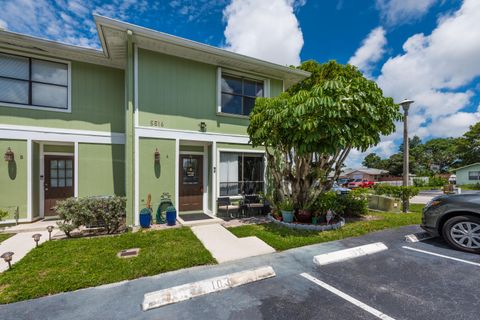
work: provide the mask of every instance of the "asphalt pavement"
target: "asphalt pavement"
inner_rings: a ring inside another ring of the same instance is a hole
[[[422,231],[417,225],[378,232],[355,238],[304,247],[213,266],[203,266],[125,282],[0,306],[0,319],[218,319],[437,319],[480,319],[480,279],[478,275],[480,268],[480,256],[452,250],[440,239],[432,239],[414,243],[405,242],[405,235]],[[267,265],[272,266],[276,273],[276,277],[209,294],[148,311],[142,311],[141,304],[145,293],[200,280]],[[313,256],[376,242],[383,242],[389,250],[320,267],[314,265]]]

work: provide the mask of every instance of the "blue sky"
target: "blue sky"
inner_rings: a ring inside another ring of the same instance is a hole
[[[435,137],[460,136],[470,125],[480,121],[480,1],[476,0],[212,0],[169,0],[157,1],[135,0],[34,0],[0,0],[0,28],[84,46],[100,47],[92,17],[92,12],[230,50],[283,64],[297,64],[302,60],[313,59],[322,62],[333,59],[339,62],[356,64],[370,79],[377,81],[387,95],[394,97],[398,101],[409,97],[417,102],[412,106],[411,131],[425,140]],[[394,134],[383,138],[379,145],[369,150],[386,157],[396,151],[401,139],[401,129]],[[365,154],[354,151],[348,160],[348,165],[358,165]]]

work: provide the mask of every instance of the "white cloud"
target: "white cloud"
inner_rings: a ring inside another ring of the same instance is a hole
[[[421,17],[428,12],[432,5],[439,1],[437,0],[376,0],[376,6],[380,11],[381,16],[383,21],[384,21],[389,25],[394,25],[407,23],[417,19]]]
[[[417,135],[422,138],[459,136],[468,130],[468,126],[480,121],[480,111],[472,112],[465,111],[471,105],[472,99],[479,90],[471,87],[474,82],[480,75],[480,40],[480,0],[465,0],[460,9],[439,19],[436,28],[428,35],[420,33],[412,36],[406,40],[403,46],[404,52],[387,60],[381,69],[377,82],[387,96],[392,96],[397,102],[407,98],[415,100],[411,108],[409,119],[410,136]],[[381,141],[389,141],[402,142],[402,124],[398,123],[396,132]]]
[[[2,0],[2,7],[0,13],[0,26],[16,32],[52,39],[54,40],[77,45],[91,47],[99,47],[98,38],[92,16],[93,11],[113,18],[126,19],[133,15],[143,12],[147,9],[149,3],[145,0],[112,0],[107,3],[100,0],[22,0]]]
[[[349,59],[348,63],[356,66],[366,74],[369,75],[373,66],[382,58],[385,52],[385,47],[387,43],[386,33],[383,27],[378,27],[373,29],[363,41],[361,47],[358,48],[353,56]]]
[[[305,4],[305,0],[300,1],[290,0],[233,0],[225,9],[223,13],[227,24],[224,33],[226,40],[226,49],[239,53],[270,61],[284,65],[300,65],[300,53],[304,43],[302,32],[294,12],[296,8]]]
[[[403,45],[404,53],[391,58],[383,65],[381,73],[377,81],[387,95],[393,96],[397,101],[407,98],[415,100],[412,110],[413,115],[418,117],[417,122],[412,125],[412,133],[427,137],[435,134],[441,120],[449,118],[469,105],[474,94],[473,90],[465,89],[472,81],[480,75],[480,66],[478,59],[480,52],[480,2],[476,0],[465,0],[461,8],[456,12],[439,20],[437,26],[430,35],[417,34],[409,38]],[[443,126],[443,130],[448,132],[451,128]],[[453,130],[452,135],[461,133]]]

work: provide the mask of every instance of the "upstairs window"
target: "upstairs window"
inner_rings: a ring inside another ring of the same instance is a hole
[[[221,108],[220,112],[224,113],[247,116],[249,115],[253,108],[257,97],[264,97],[264,82],[259,80],[249,79],[226,74],[222,74],[221,81]]]
[[[69,110],[68,95],[68,66],[67,64],[13,55],[0,53],[0,103],[4,103],[27,106],[55,109]]]

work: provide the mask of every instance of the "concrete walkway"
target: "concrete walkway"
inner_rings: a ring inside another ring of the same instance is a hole
[[[252,237],[238,238],[225,228],[219,224],[208,224],[210,225],[195,226],[191,228],[194,233],[217,261],[219,263],[241,259],[249,257],[271,253],[275,252],[275,250],[257,237]]]
[[[52,232],[52,238],[61,234],[64,234],[58,228],[55,221],[44,221],[38,221],[33,223],[21,224],[13,226],[0,228],[0,232],[11,233],[16,233],[15,235],[0,243],[0,255],[9,251],[14,252],[12,259],[12,264],[13,264],[19,261],[31,250],[36,246],[35,242],[32,237],[34,234],[38,233],[42,235],[38,244],[40,244],[48,240],[49,236],[46,226],[53,225],[55,228]],[[0,273],[8,269],[8,264],[4,263],[4,261],[0,259]]]

